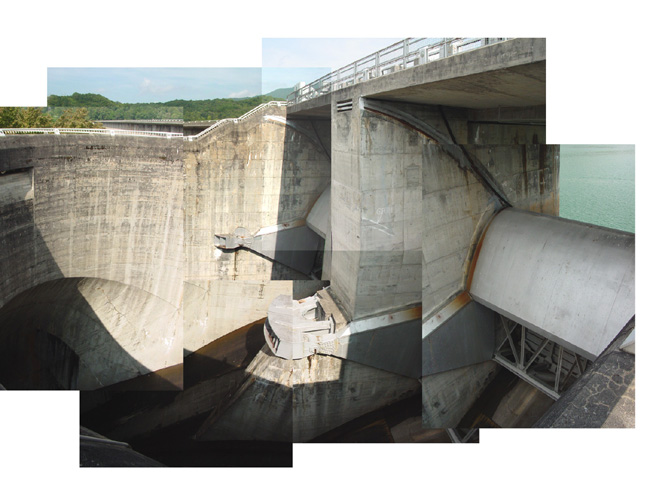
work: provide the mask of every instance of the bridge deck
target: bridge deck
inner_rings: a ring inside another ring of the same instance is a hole
[[[329,117],[332,98],[336,101],[347,98],[353,89],[363,96],[387,100],[482,109],[513,106],[537,106],[545,104],[546,80],[546,60],[545,39],[514,39],[398,71],[381,77],[359,82],[320,96],[294,104],[289,104],[287,112],[292,117]]]

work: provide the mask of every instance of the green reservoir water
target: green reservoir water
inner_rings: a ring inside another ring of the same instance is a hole
[[[635,233],[635,151],[633,145],[560,145],[560,216],[566,218]]]

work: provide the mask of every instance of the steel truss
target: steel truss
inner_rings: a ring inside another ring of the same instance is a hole
[[[500,319],[504,330],[505,337],[495,351],[494,360],[555,400],[574,382],[582,375],[590,363],[587,359],[533,332],[522,325],[500,315]]]
[[[449,428],[445,430],[453,443],[479,443],[479,428],[461,429],[457,428],[455,429]]]

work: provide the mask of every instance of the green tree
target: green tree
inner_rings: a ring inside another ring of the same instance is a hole
[[[0,110],[0,128],[16,128],[17,118],[19,108],[11,107],[2,107]]]
[[[52,126],[52,120],[50,116],[46,114],[39,108],[30,107],[26,108],[16,108],[6,107],[0,109],[0,127],[5,128],[48,128]]]
[[[48,128],[52,127],[53,122],[50,116],[46,114],[44,114],[40,108],[21,108],[18,114],[18,128]]]
[[[85,108],[71,108],[64,110],[60,117],[54,122],[54,126],[58,128],[103,128],[101,124],[97,124],[88,118],[88,110]]]

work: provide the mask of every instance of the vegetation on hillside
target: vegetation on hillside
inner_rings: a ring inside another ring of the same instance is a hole
[[[187,121],[219,120],[226,118],[236,118],[265,102],[283,99],[290,89],[278,89],[268,94],[247,98],[230,99],[226,98],[203,100],[175,100],[163,103],[142,103],[130,104],[113,101],[101,95],[89,93],[85,94],[75,93],[69,96],[49,95],[47,108],[0,108],[0,128],[96,128],[102,126],[92,122],[104,120],[151,119],[157,120],[180,119]]]
[[[60,96],[52,95],[48,97],[48,112],[55,118],[61,114],[60,107],[65,106],[83,107],[88,108],[90,120],[140,119],[182,119],[186,121],[219,120],[225,118],[237,118],[262,103],[279,99],[270,95],[239,99],[231,99],[227,98],[204,100],[174,100],[162,103],[143,103],[131,104],[112,101],[98,94],[84,94],[74,93],[70,96]],[[277,91],[270,93],[276,95]]]
[[[63,112],[54,122],[54,127],[65,128],[103,128],[102,124],[93,122],[89,117],[89,111],[85,108],[66,108]]]
[[[224,98],[220,99],[189,101],[190,100],[175,100],[164,104],[183,107],[183,117],[185,121],[214,120],[218,120],[226,118],[236,118],[265,102],[276,100],[275,98],[268,96],[258,96],[254,97],[241,99],[232,99]]]
[[[151,119],[183,119],[183,107],[173,107],[162,104],[125,104],[111,100],[99,94],[84,94],[74,93],[69,96],[62,96],[52,95],[48,96],[48,113],[56,119],[64,112],[66,107],[82,107],[88,109],[89,119],[94,120]]]
[[[60,113],[56,118],[49,113],[45,112],[43,108],[31,107],[20,108],[14,107],[2,107],[0,110],[0,128],[103,128],[101,124],[97,124],[88,118],[88,110],[85,108],[74,108],[62,109]]]

